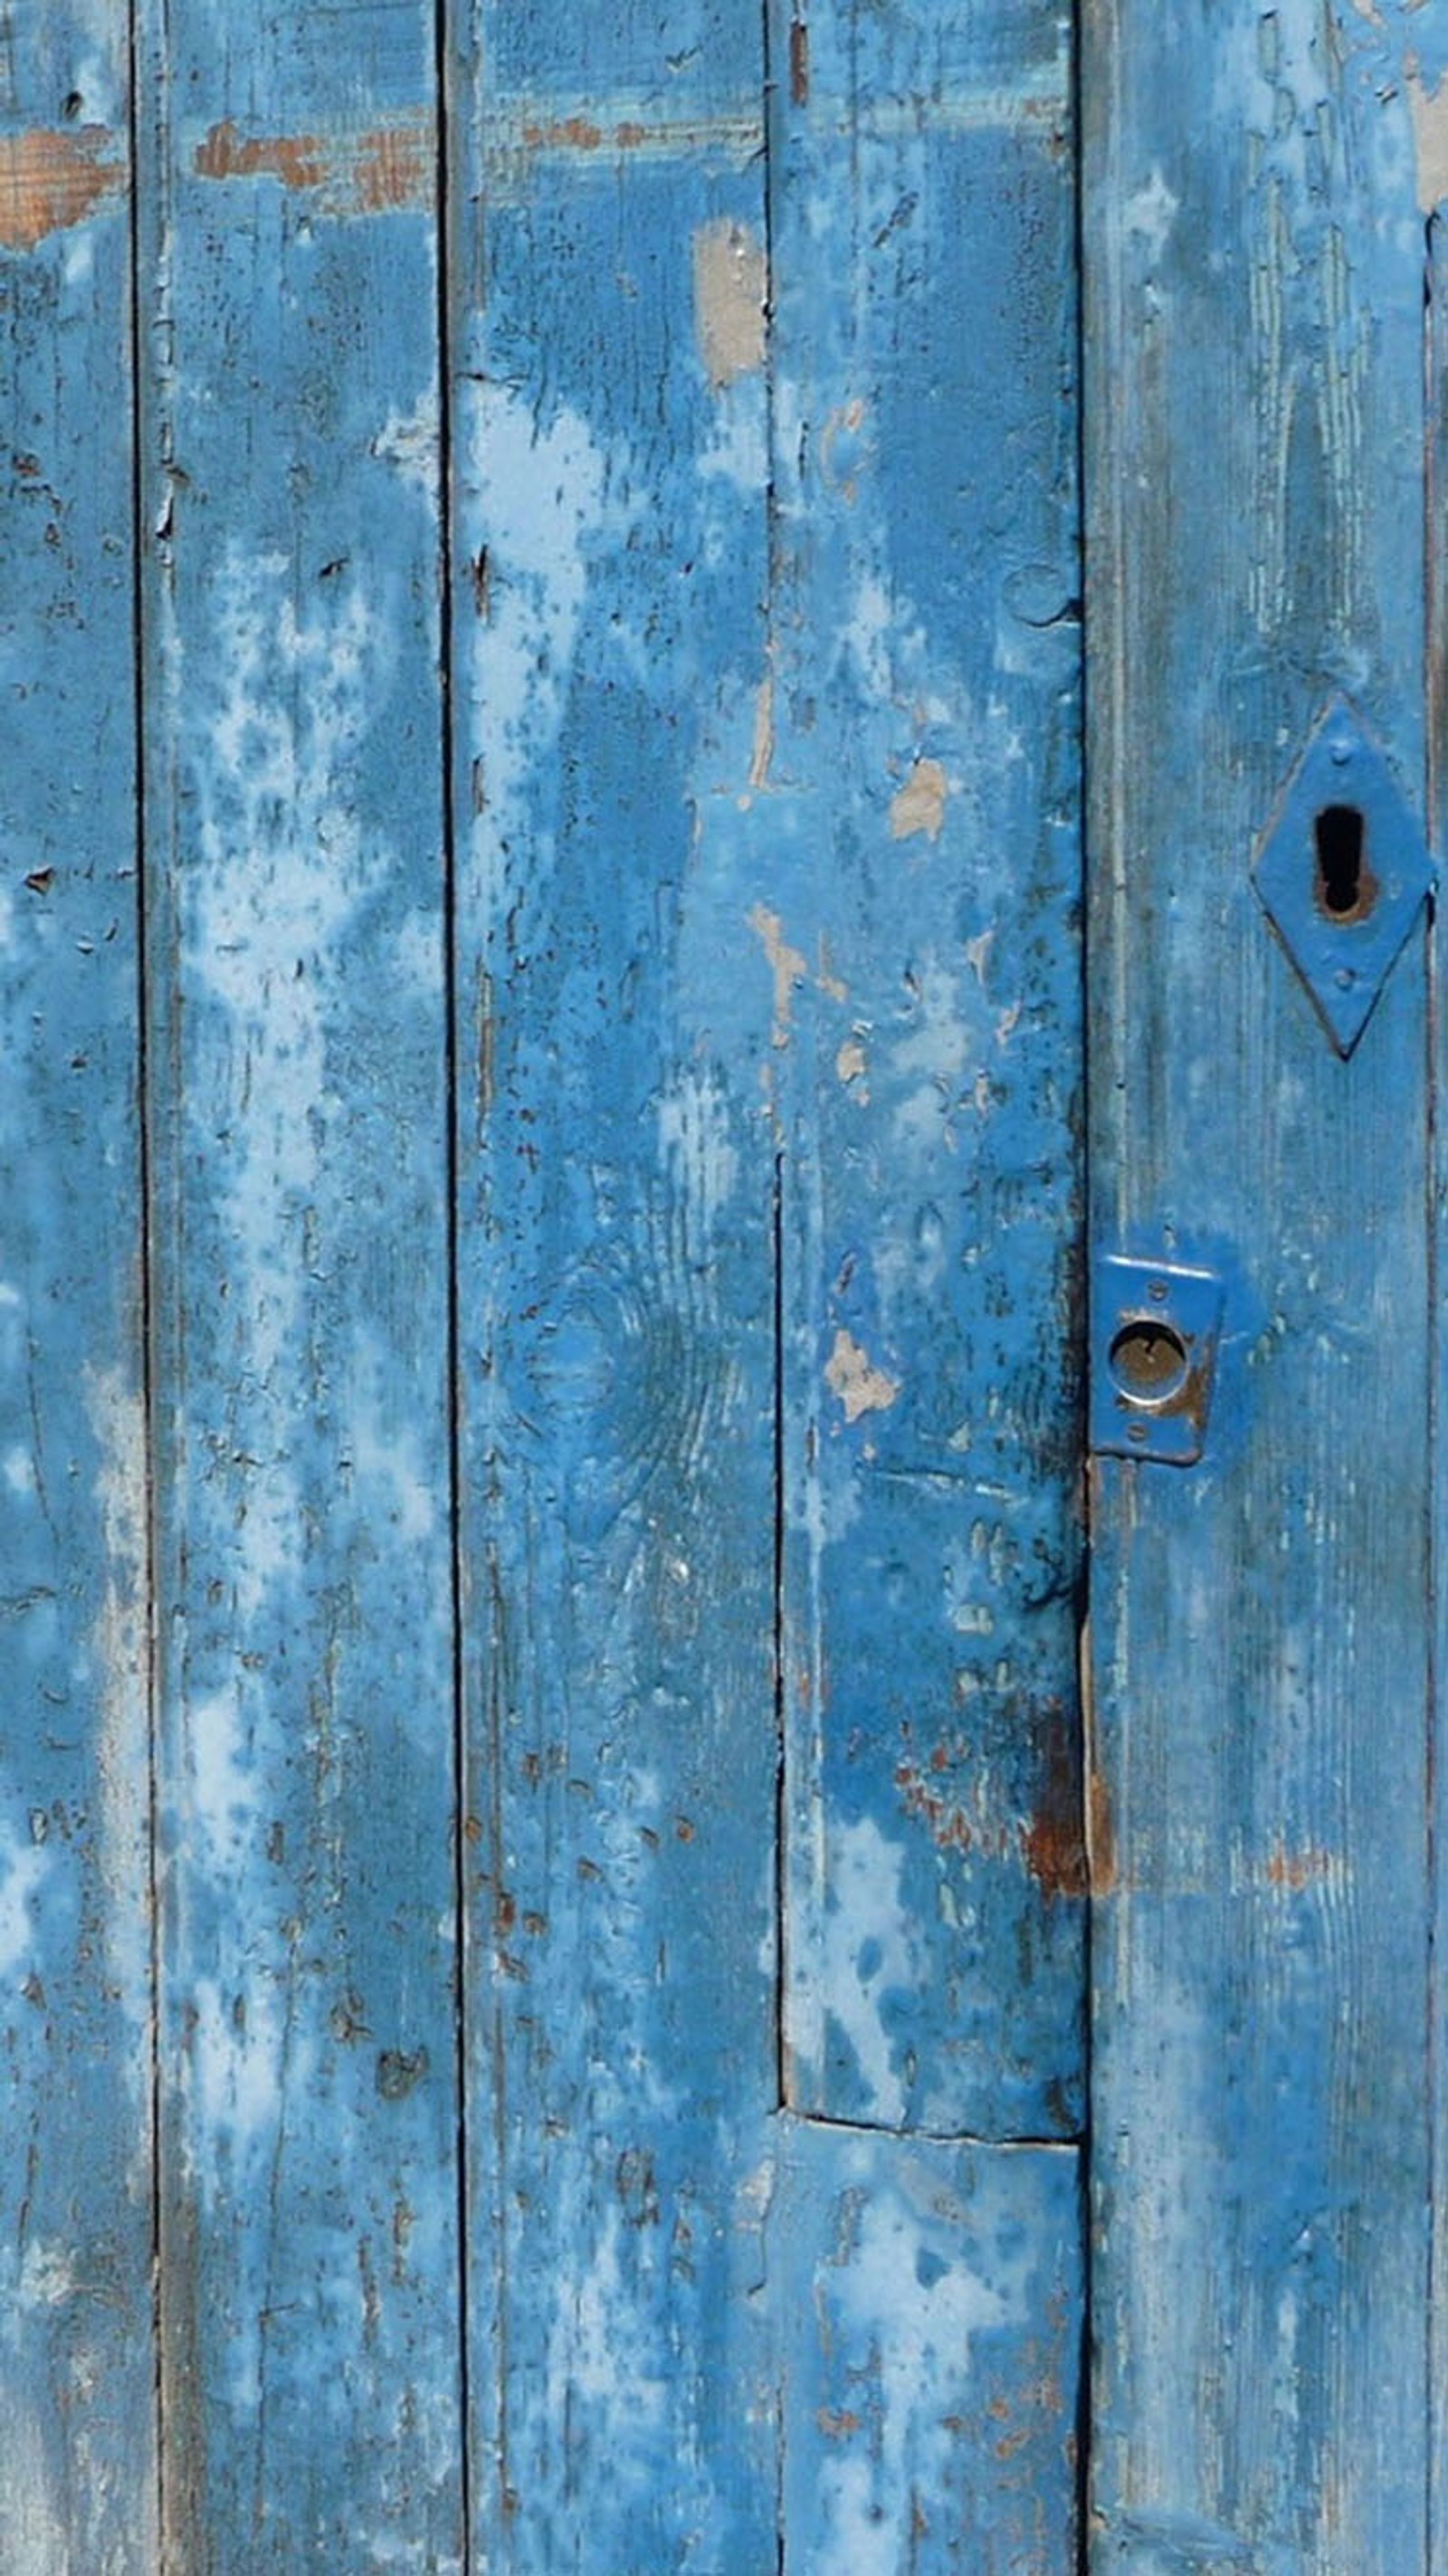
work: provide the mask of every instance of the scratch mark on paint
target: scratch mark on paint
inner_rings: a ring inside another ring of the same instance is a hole
[[[757,371],[764,365],[767,276],[764,247],[750,227],[721,217],[695,230],[692,248],[696,331],[706,374],[717,393],[745,374]]]
[[[924,833],[932,842],[939,838],[949,789],[944,767],[935,759],[923,758],[916,762],[908,778],[892,799],[890,817],[892,839],[901,840]]]
[[[825,1373],[826,1381],[843,1406],[847,1423],[853,1423],[867,1413],[888,1410],[897,1401],[901,1384],[873,1364],[869,1356],[844,1328],[839,1328]]]
[[[105,126],[88,126],[75,131],[40,129],[0,138],[0,244],[15,250],[30,250],[50,234],[80,225],[102,201],[122,195],[129,173],[116,136]]]
[[[319,191],[324,212],[374,214],[432,204],[436,140],[432,118],[420,110],[356,133],[248,135],[230,118],[212,125],[193,149],[192,166],[196,176],[218,182],[264,177],[276,178],[288,191]]]
[[[803,953],[784,942],[781,916],[757,902],[748,914],[748,923],[762,944],[774,978],[774,1019],[773,1042],[778,1049],[787,1046],[794,991],[807,975],[807,963]]]

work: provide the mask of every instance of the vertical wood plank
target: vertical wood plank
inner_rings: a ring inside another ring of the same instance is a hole
[[[1093,896],[1091,936],[1093,1221],[1104,1249],[1207,1262],[1224,1276],[1227,1322],[1204,1459],[1192,1469],[1099,1461],[1094,1504],[1096,2007],[1095,2562],[1103,2567],[1426,2568],[1426,1693],[1427,1322],[1424,938],[1418,922],[1352,1058],[1339,1059],[1253,892],[1250,862],[1281,782],[1330,696],[1349,697],[1420,806],[1423,756],[1423,240],[1410,105],[1419,14],[1295,0],[1270,11],[1091,0],[1086,58]]]
[[[785,2570],[803,2576],[1059,2576],[1076,2565],[1077,2447],[1083,2269],[1079,2156],[1069,2148],[967,2146],[785,2117],[773,2224],[774,2282],[783,2346]]]
[[[156,2564],[146,1588],[136,886],[127,24],[124,7],[60,7],[7,17],[0,53],[0,316],[5,583],[0,642],[6,749],[0,771],[0,1006],[5,1072],[0,1091],[0,2102],[6,2148],[0,2180],[0,2554],[18,2576],[143,2576]]]
[[[1448,2543],[1448,2305],[1443,2294],[1448,2275],[1448,2053],[1443,2034],[1448,1927],[1448,1765],[1443,1750],[1442,1678],[1448,1669],[1448,1461],[1442,1431],[1448,1416],[1448,1323],[1442,1292],[1448,1273],[1448,1145],[1440,1106],[1435,1108],[1431,1262],[1430,1361],[1432,1370],[1435,1500],[1433,1537],[1434,1651],[1430,1786],[1433,1795],[1432,1954],[1428,2042],[1432,2130],[1432,2194],[1429,2290],[1430,2462],[1428,2565],[1436,2565]],[[1428,613],[1426,698],[1429,810],[1438,854],[1448,845],[1448,255],[1443,226],[1448,187],[1448,37],[1433,30],[1419,54],[1416,78],[1409,92],[1418,147],[1418,202],[1427,221],[1428,263],[1427,470]],[[1448,1031],[1445,1027],[1445,906],[1439,893],[1429,951],[1431,1034],[1429,1077],[1440,1105],[1448,1082]]]
[[[462,2562],[448,1329],[435,144],[432,17],[423,5],[267,6],[238,15],[196,0],[144,6],[148,239],[146,655],[161,1693],[163,2338],[168,2548],[186,2569],[453,2568]]]
[[[777,539],[768,779],[776,867],[757,925],[776,978],[786,1185],[787,2084],[793,2106],[839,2119],[1000,2137],[1073,2135],[1082,2115],[1083,1871],[1075,1668],[1081,1545],[1077,1500],[1081,1021],[1074,237],[1068,29],[1049,0],[1007,0],[951,18],[909,4],[811,13],[778,3],[773,209]]]
[[[452,303],[455,371],[460,1269],[464,1419],[475,2548],[483,2564],[509,2569],[762,2568],[775,2564],[775,2398],[763,2336],[764,2119],[776,2104],[772,1135],[761,1085],[771,994],[748,918],[759,896],[754,793],[765,587],[764,227],[759,13],[743,0],[521,11],[479,0],[457,25]]]

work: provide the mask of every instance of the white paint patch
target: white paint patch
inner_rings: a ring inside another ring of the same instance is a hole
[[[943,1133],[949,1142],[950,1120],[967,1095],[970,1076],[982,1070],[988,1061],[999,1012],[987,1006],[978,975],[967,983],[936,963],[922,963],[918,970],[910,1027],[889,1047],[894,1141],[899,1151],[938,1153]]]
[[[109,1983],[120,1998],[137,2042],[128,2070],[133,2100],[139,2102],[149,2081],[146,2049],[140,2044],[149,2027],[151,2000],[149,1889],[147,1441],[143,1397],[116,1369],[90,1369],[85,1376],[85,1407],[101,1455],[97,1486],[106,1572],[91,1641],[99,1682],[99,1869],[106,1892],[103,1937]]]
[[[304,2095],[312,2079],[316,2051],[309,2037],[288,2026],[284,1988],[271,1978],[252,1974],[243,1984],[223,1986],[212,1977],[195,1981],[187,2053],[191,2099],[186,2131],[190,2178],[208,2208],[220,2200],[234,2208],[263,2208],[269,2191],[276,2140],[288,2087]]]
[[[29,1453],[16,1444],[6,1451],[3,1462],[3,1476],[7,1490],[18,1498],[33,1497],[37,1490],[35,1467]]]
[[[373,1338],[359,1334],[354,1340],[348,1379],[346,1474],[353,1490],[353,1511],[374,1531],[389,1526],[405,1543],[422,1543],[437,1526],[441,1498],[428,1471],[429,1444],[435,1457],[442,1453],[442,1420],[437,1419],[435,1443],[425,1443],[416,1420],[400,1415],[384,1349]]]
[[[1125,202],[1122,217],[1127,231],[1143,240],[1148,246],[1154,258],[1159,258],[1171,233],[1179,207],[1179,201],[1168,186],[1159,168],[1153,168],[1149,181]]]
[[[716,393],[764,364],[768,287],[765,249],[755,231],[731,218],[719,218],[695,230],[692,247],[696,335],[707,378]]]
[[[436,502],[440,485],[440,418],[438,394],[435,386],[423,391],[410,412],[391,411],[384,425],[371,442],[372,455],[395,466],[403,480],[420,490],[428,499]]]
[[[394,871],[392,851],[362,833],[354,777],[355,756],[384,690],[395,626],[385,599],[373,604],[356,578],[339,577],[299,615],[288,557],[246,558],[233,550],[214,587],[211,620],[218,683],[205,754],[192,764],[196,851],[186,874],[186,957],[195,992],[213,1007],[198,1014],[196,1044],[207,1052],[194,1087],[189,1146],[213,1176],[217,1252],[253,1388],[247,1432],[256,1463],[247,1471],[238,1518],[228,1502],[225,1551],[239,1632],[252,1626],[276,1583],[290,1581],[297,1557],[299,1503],[294,1466],[295,1398],[312,1291],[305,1236],[324,1186],[326,1137],[343,1113],[328,1081],[327,1034],[336,979],[346,973],[348,929],[358,910]]]
[[[75,2295],[78,2286],[74,2248],[60,2243],[33,2242],[27,2245],[21,2264],[17,2293],[21,2308],[28,2311],[59,2306]]]
[[[609,523],[607,463],[580,415],[564,406],[545,428],[525,401],[504,385],[468,385],[463,390],[460,451],[475,462],[475,477],[466,498],[467,543],[474,557],[486,551],[489,569],[487,617],[476,628],[471,675],[478,716],[477,736],[488,815],[497,840],[526,839],[532,876],[551,862],[552,840],[531,809],[530,788],[549,765],[563,715],[588,584],[589,549]]]
[[[897,1400],[902,1385],[873,1364],[868,1354],[843,1327],[836,1332],[832,1355],[825,1368],[826,1381],[844,1408],[846,1421],[852,1424],[867,1413],[888,1410]]]
[[[11,1829],[0,1827],[0,1979],[10,1980],[32,1956],[36,1928],[32,1906],[50,1867],[50,1856],[44,1847]]]
[[[738,1177],[738,1157],[730,1131],[728,1097],[718,1079],[709,1073],[688,1073],[661,1096],[658,1107],[659,1144],[663,1161],[674,1177],[676,1197],[684,1212],[688,1247],[695,1255],[705,1254],[716,1236],[720,1218],[733,1196]]]
[[[894,2063],[891,2038],[881,2017],[880,2004],[888,1993],[913,1990],[919,1966],[900,1889],[905,1855],[901,1846],[887,1839],[873,1819],[867,1818],[835,1828],[828,1837],[829,1895],[821,1927],[819,2012],[832,2015],[846,2036],[869,2094],[871,2117],[886,2127],[904,2121],[906,2106],[904,2086]]]
[[[978,2334],[1022,2321],[1027,2311],[1023,2272],[1032,2250],[1024,2245],[1013,2272],[1003,2261],[987,2281],[959,2258],[954,2229],[941,2223],[939,2173],[923,2161],[906,2166],[895,2189],[878,2180],[860,2194],[857,2231],[846,2256],[817,2277],[817,2301],[839,2381],[852,2378],[869,2394],[875,2434],[868,2453],[856,2443],[824,2451],[821,2468],[822,2521],[829,2538],[819,2566],[831,2576],[897,2576],[901,2532],[910,2528],[912,2496],[948,2493],[952,2429],[971,2402],[971,2345]]]

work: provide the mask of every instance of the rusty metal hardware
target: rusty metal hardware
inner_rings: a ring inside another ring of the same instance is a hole
[[[1098,1451],[1163,1464],[1190,1465],[1200,1459],[1205,1441],[1223,1307],[1223,1285],[1213,1272],[1107,1254],[1096,1262],[1091,1415],[1092,1447]]]

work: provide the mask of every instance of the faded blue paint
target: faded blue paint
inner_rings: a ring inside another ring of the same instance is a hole
[[[771,2227],[783,2357],[785,2567],[798,2576],[1000,2576],[1024,2570],[1059,2576],[1075,2565],[1083,2259],[1079,2160],[1072,2149],[974,2146],[786,2118],[781,2125],[781,2172]]]
[[[19,2572],[82,2569],[120,2576],[155,2565],[155,2356],[152,2332],[145,1479],[143,1438],[129,335],[124,10],[56,6],[10,31],[0,123],[0,327],[4,387],[0,461],[6,576],[0,620],[0,858],[0,1800],[0,2532],[0,2555]]]
[[[0,888],[27,1080],[0,1130],[34,1220],[2,1249],[52,1334],[15,1323],[16,1420],[0,1500],[40,1702],[65,1685],[77,1727],[32,1742],[0,1929],[44,1960],[13,2006],[20,2099],[69,2070],[12,2219],[20,2300],[9,2498],[22,2571],[316,2566],[711,2571],[1058,2570],[1074,2555],[1080,2227],[1081,1851],[1075,1733],[1078,729],[1070,65],[1059,11],[1025,0],[951,14],[859,7],[815,25],[736,0],[450,10],[441,114],[430,7],[142,0],[140,465],[154,1577],[159,2148],[149,2139],[137,987],[131,912],[134,705],[121,91],[49,27],[14,37],[49,143],[0,169],[17,288],[15,510],[61,526],[30,558],[13,840],[35,884]],[[164,2534],[155,2531],[148,2209],[157,2184]],[[108,2149],[94,2263],[56,2244],[93,2167],[87,2125]],[[74,475],[96,382],[111,393],[100,473]],[[56,712],[85,704],[84,758],[52,759]],[[112,616],[72,628],[81,574]]]
[[[1067,29],[1052,6],[1009,6],[939,25],[930,10],[855,8],[796,33],[778,10],[775,207],[777,587],[772,614],[771,892],[785,1182],[787,2021],[790,2102],[841,2119],[989,2135],[1071,2136],[1082,2120],[1083,1898],[1075,1686],[1080,1220],[1079,740],[1072,163]]]
[[[1166,1248],[1228,1274],[1217,1413],[1202,1464],[1189,1470],[1100,1461],[1093,1505],[1095,2132],[1093,2563],[1105,2570],[1428,2568],[1427,2219],[1429,2202],[1427,1801],[1428,1183],[1424,937],[1413,931],[1349,1062],[1340,1061],[1254,893],[1250,865],[1284,776],[1334,694],[1351,699],[1415,802],[1423,765],[1423,236],[1414,147],[1415,53],[1431,13],[1294,0],[1269,12],[1101,4],[1088,12],[1086,217],[1091,639],[1093,1216],[1103,1248]]]
[[[704,1],[671,15],[667,47],[595,25],[580,65],[575,11],[480,8],[460,73],[455,345],[459,1126],[468,1806],[474,2485],[480,2558],[501,2569],[763,2567],[774,2564],[776,2400],[762,2339],[766,2118],[776,2102],[772,1131],[759,1077],[769,1044],[768,990],[754,975],[749,771],[763,658],[766,452],[757,12]]]
[[[462,2564],[451,1594],[435,215],[430,144],[430,11],[316,7],[234,12],[175,0],[146,14],[144,500],[150,530],[145,632],[158,1567],[162,2342],[168,2542],[178,2564],[251,2571],[315,2565]]]

